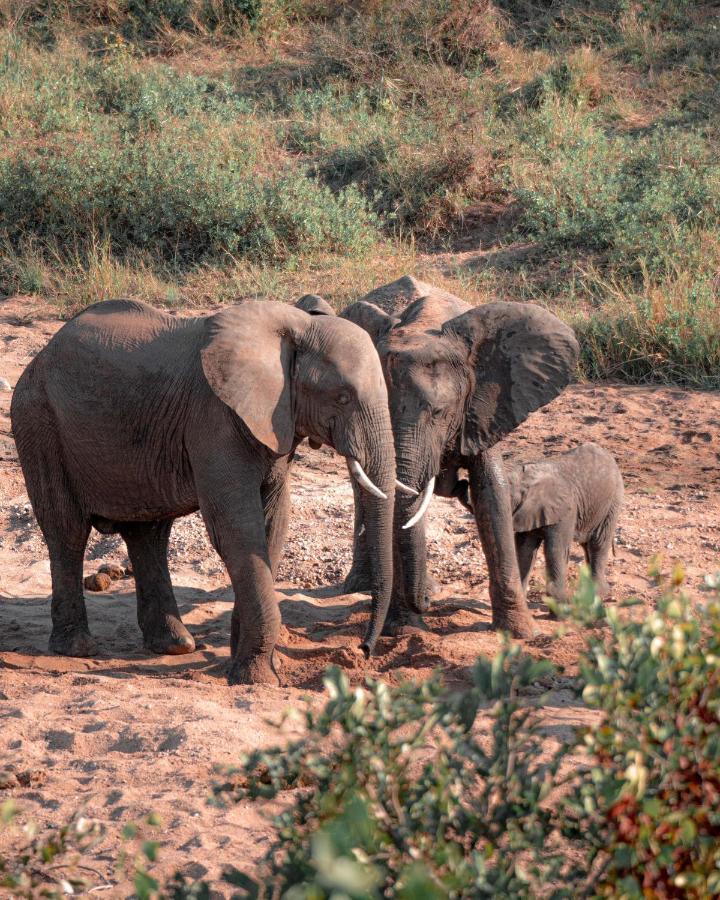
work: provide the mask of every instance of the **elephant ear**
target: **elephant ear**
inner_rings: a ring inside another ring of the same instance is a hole
[[[296,348],[311,319],[307,313],[282,303],[269,301],[248,301],[221,311],[206,320],[204,341],[201,351],[201,361],[204,374],[214,393],[241,418],[256,439],[278,455],[290,453],[295,435],[294,397],[293,379]]]
[[[458,336],[468,348],[471,372],[469,393],[461,438],[461,453],[470,456],[491,447],[522,423],[530,413],[547,404],[559,394],[571,380],[578,361],[579,347],[573,331],[547,310],[533,304],[508,302],[493,302],[473,309],[445,323],[441,334]]]
[[[361,300],[352,304],[341,312],[340,317],[347,319],[362,328],[370,335],[375,345],[397,320],[385,312],[379,307],[368,301]]]
[[[528,532],[542,527],[556,524],[567,516],[574,503],[571,490],[558,476],[551,464],[540,463],[523,466],[512,488],[513,527],[516,532]]]
[[[306,311],[311,315],[320,315],[335,316],[335,311],[326,300],[318,295],[310,294],[306,294],[301,297],[295,302],[294,306],[299,309]]]

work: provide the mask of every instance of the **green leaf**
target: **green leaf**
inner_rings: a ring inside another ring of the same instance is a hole
[[[159,888],[159,882],[143,870],[135,872],[134,882],[134,886],[139,900],[151,900],[153,893],[157,892]]]
[[[399,875],[395,893],[398,900],[444,900],[448,895],[447,890],[442,887],[423,863],[416,862],[402,870]]]
[[[152,862],[156,861],[158,849],[159,849],[160,845],[157,841],[143,841],[141,850],[148,860]]]

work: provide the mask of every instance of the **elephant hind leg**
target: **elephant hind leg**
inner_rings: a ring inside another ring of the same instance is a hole
[[[596,588],[597,594],[603,600],[609,595],[610,591],[606,576],[606,571],[612,544],[615,528],[615,519],[607,521],[591,535],[587,543],[586,557]]]
[[[84,553],[90,530],[90,522],[73,487],[60,454],[59,443],[52,435],[52,425],[48,419],[41,434],[29,434],[23,425],[16,426],[16,437],[24,474],[34,512],[47,544],[50,561],[52,588],[51,610],[52,628],[49,644],[50,651],[61,655],[87,657],[97,653],[97,644],[90,634],[82,582]],[[38,410],[38,421],[42,413]]]
[[[193,652],[195,648],[195,641],[182,622],[172,588],[168,567],[167,555],[169,539],[172,527],[172,519],[142,523],[123,523],[119,525],[121,535],[125,541],[132,564],[136,586],[138,624],[143,634],[143,641],[146,648],[156,653],[176,655]]]

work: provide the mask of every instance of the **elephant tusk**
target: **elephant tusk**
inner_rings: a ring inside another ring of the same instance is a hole
[[[387,495],[380,490],[369,478],[358,461],[354,458],[349,461],[350,472],[360,485],[371,494],[382,500],[387,500]]]
[[[402,526],[403,530],[411,528],[420,521],[429,507],[433,494],[435,482],[435,477],[433,476],[427,484],[424,490],[419,508],[416,512],[406,524]]]
[[[419,492],[416,490],[406,485],[402,482],[400,480],[396,479],[395,483],[396,489],[402,493],[412,496],[419,496]]]

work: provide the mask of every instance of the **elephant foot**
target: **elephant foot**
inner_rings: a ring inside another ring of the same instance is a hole
[[[344,581],[343,589],[346,594],[355,593],[368,593],[372,591],[371,577],[368,573],[358,570],[351,569]]]
[[[493,630],[508,632],[513,638],[520,639],[529,639],[535,637],[539,632],[529,611],[527,608],[521,609],[505,609],[501,611],[493,611],[492,626]]]
[[[156,628],[144,630],[144,647],[152,652],[161,655],[180,655],[194,652],[196,648],[194,639],[182,622],[176,616],[167,616]]]
[[[427,630],[421,615],[408,611],[403,611],[402,613],[392,616],[388,616],[381,632],[382,636],[395,638],[415,633],[420,630],[424,631]]]
[[[92,657],[98,653],[98,644],[85,627],[81,626],[73,629],[63,629],[53,628],[49,643],[49,650],[55,654],[74,657]]]
[[[280,682],[270,659],[266,656],[257,656],[249,659],[239,660],[233,660],[230,665],[227,676],[229,686],[240,685],[265,684],[278,686]]]

